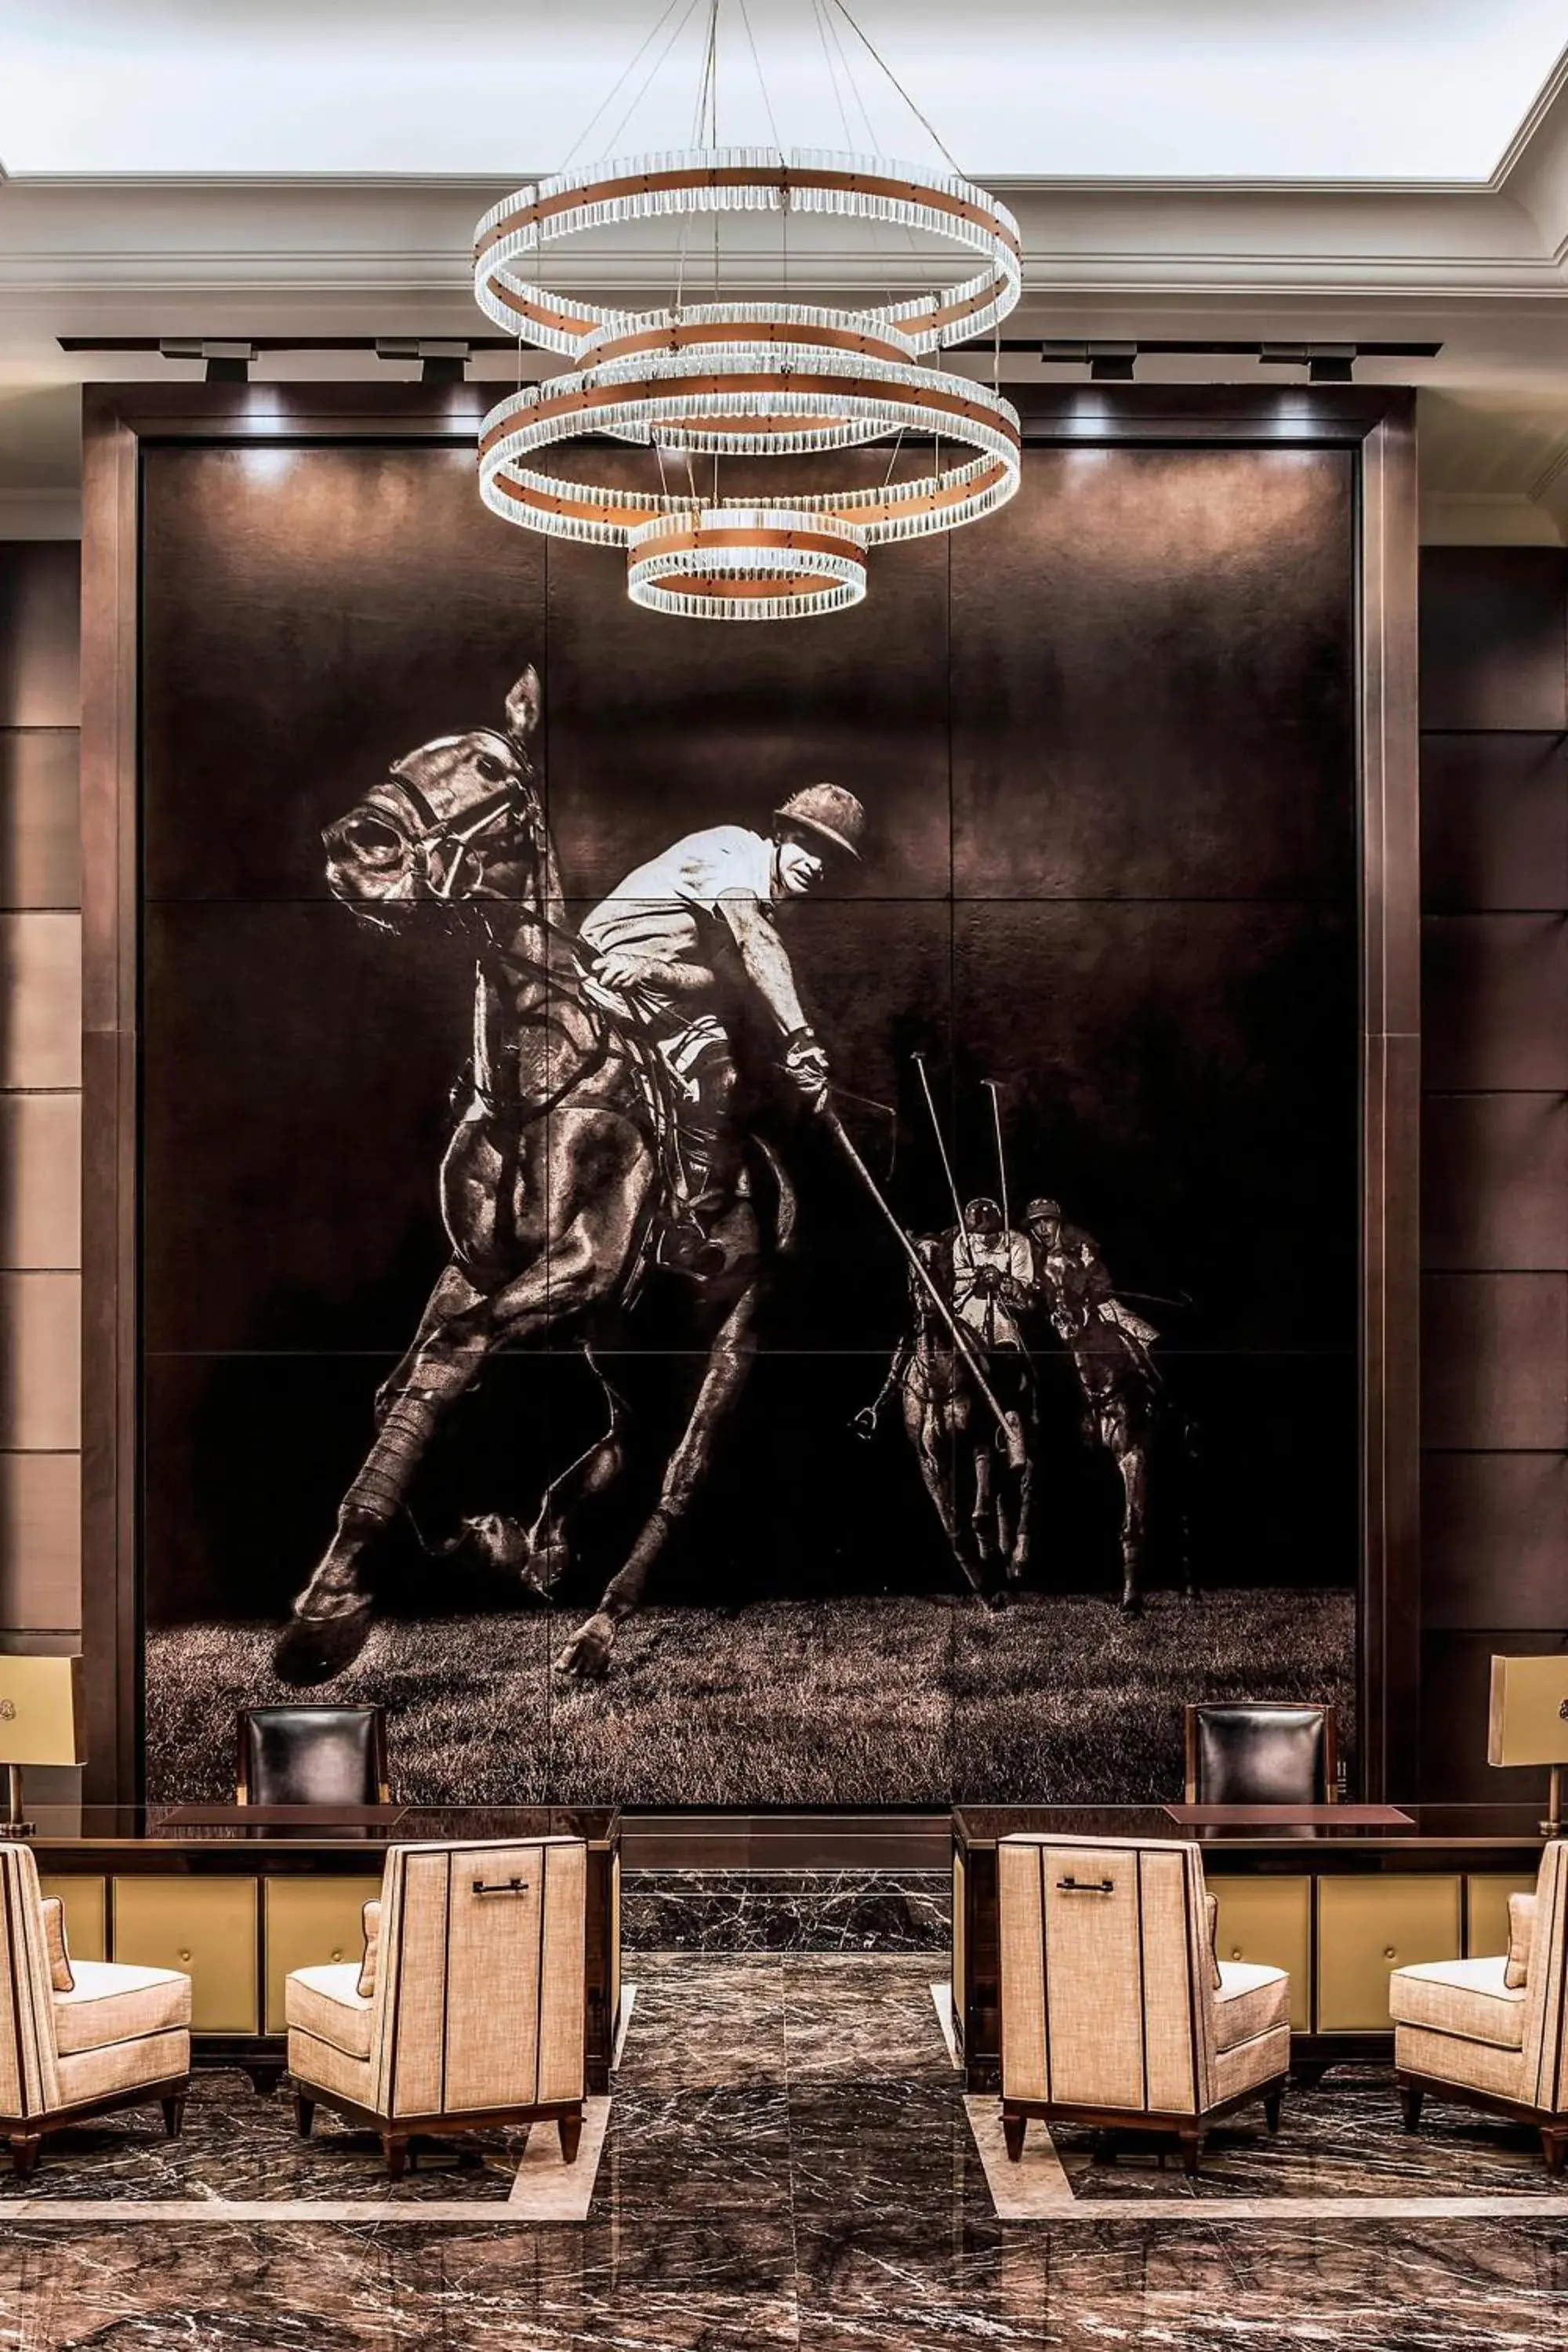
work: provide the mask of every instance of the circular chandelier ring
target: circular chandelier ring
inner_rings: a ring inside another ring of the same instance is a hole
[[[1011,404],[984,385],[936,371],[820,353],[804,369],[786,352],[768,346],[735,349],[724,355],[689,352],[551,378],[521,389],[489,413],[479,437],[481,477],[496,466],[560,441],[596,432],[646,441],[657,426],[689,428],[709,436],[706,446],[740,454],[782,454],[822,446],[812,436],[823,430],[825,407],[833,431],[848,423],[876,429],[867,438],[910,431],[951,437],[1018,465],[1022,429]]]
[[[545,247],[591,230],[675,215],[769,210],[852,218],[919,231],[984,254],[987,265],[958,286],[852,314],[870,331],[892,327],[922,352],[981,332],[1012,310],[1021,291],[1021,242],[1016,224],[1007,209],[970,182],[901,163],[877,168],[851,156],[812,151],[717,150],[626,159],[523,187],[491,209],[476,230],[474,291],[479,309],[508,331],[579,359],[595,338],[625,322],[626,313],[554,292],[513,270],[516,261],[537,263]]]
[[[645,609],[699,618],[776,620],[820,615],[843,610],[863,600],[867,584],[866,541],[861,530],[837,519],[784,508],[689,508],[634,528],[628,538],[627,594]]]

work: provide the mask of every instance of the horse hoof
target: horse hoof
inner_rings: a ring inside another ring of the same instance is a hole
[[[1012,1595],[1006,1586],[982,1592],[979,1596],[987,1611],[994,1614],[1005,1611],[1011,1604]]]
[[[605,1620],[596,1617],[588,1621],[569,1642],[555,1662],[557,1673],[584,1680],[601,1680],[607,1672],[614,1638],[614,1630]]]
[[[1132,1593],[1122,1595],[1121,1605],[1123,1615],[1132,1619],[1143,1614],[1143,1602],[1141,1594]]]
[[[310,1686],[329,1681],[347,1668],[359,1656],[372,1630],[373,1612],[370,1601],[362,1600],[342,1612],[328,1616],[296,1614],[280,1637],[273,1653],[273,1673],[279,1681],[293,1686]]]

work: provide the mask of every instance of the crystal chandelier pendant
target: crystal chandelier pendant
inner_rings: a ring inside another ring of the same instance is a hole
[[[881,543],[951,530],[995,510],[1018,488],[1021,437],[1017,414],[997,390],[931,364],[932,354],[1000,324],[1021,290],[1020,236],[1007,209],[960,174],[828,151],[710,147],[604,162],[524,187],[494,206],[476,229],[474,295],[481,310],[512,334],[575,364],[500,402],[484,420],[479,440],[480,496],[499,516],[549,535],[625,548],[631,600],[651,610],[704,619],[784,619],[845,610],[866,596],[868,550]],[[706,218],[711,223],[747,213],[890,227],[959,249],[957,281],[864,310],[713,295],[643,312],[606,307],[546,285],[546,255],[595,229]],[[720,460],[830,456],[891,439],[932,456],[924,469],[878,484],[759,494],[752,467],[743,494],[720,494]],[[592,437],[644,446],[658,462],[646,491],[552,470],[553,454]],[[696,458],[713,461],[712,495],[700,498],[689,468]],[[665,457],[679,461],[686,485],[668,484]]]

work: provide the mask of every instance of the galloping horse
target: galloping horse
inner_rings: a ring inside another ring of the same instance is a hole
[[[410,1348],[376,1395],[376,1436],[342,1501],[334,1534],[277,1645],[275,1671],[289,1684],[328,1681],[359,1654],[374,1621],[366,1558],[403,1506],[438,1422],[473,1384],[490,1353],[570,1322],[589,1352],[595,1314],[624,1306],[642,1276],[668,1185],[659,1137],[658,1081],[648,1050],[584,996],[531,748],[540,714],[540,683],[531,667],[507,696],[504,728],[437,739],[406,755],[323,835],[333,895],[391,929],[400,910],[432,900],[462,910],[479,943],[468,1096],[440,1168],[440,1203],[452,1255],[433,1290]],[[763,1253],[786,1246],[795,1216],[792,1192],[772,1154],[761,1151],[774,1196],[764,1234],[749,1172],[738,1174],[731,1204],[711,1222],[710,1269],[702,1286],[713,1332],[697,1398],[648,1517],[595,1612],[567,1643],[556,1664],[581,1676],[605,1673],[620,1623],[639,1603],[649,1571],[695,1496],[753,1356]],[[545,1591],[565,1564],[571,1510],[615,1477],[625,1452],[622,1418],[607,1388],[610,1414],[605,1435],[548,1488],[531,1536],[522,1588]]]
[[[1000,1606],[997,1570],[1009,1587],[1021,1580],[1029,1555],[1033,1400],[1026,1360],[1019,1362],[1016,1462],[1003,1445],[968,1361],[942,1320],[925,1285],[911,1273],[909,1286],[911,1319],[875,1402],[857,1415],[853,1427],[863,1437],[874,1436],[882,1402],[896,1390],[902,1423],[956,1564],[971,1588],[992,1607]],[[952,1253],[941,1237],[923,1237],[912,1244],[942,1297],[952,1301]]]

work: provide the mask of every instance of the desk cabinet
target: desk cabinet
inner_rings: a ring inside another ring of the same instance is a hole
[[[195,2032],[252,2035],[258,2032],[258,1881],[251,1876],[207,1877],[139,1875],[116,1877],[112,1884],[112,1958],[118,1962],[183,1971],[192,1978],[192,2028]]]
[[[315,1877],[305,1879],[270,1877],[263,1882],[264,1933],[264,2032],[269,2035],[286,2033],[285,1992],[287,1976],[297,1969],[362,1960],[363,1949],[363,1905],[379,1898],[382,1880],[377,1878]]]
[[[1396,1967],[1458,1958],[1462,1949],[1459,1876],[1406,1874],[1342,1877],[1325,1873],[1317,1883],[1318,1928],[1314,2020],[1318,2033],[1388,2032],[1390,2025],[1388,1979]]]
[[[1208,1889],[1217,1898],[1218,1918],[1215,1948],[1218,1959],[1282,1968],[1289,1974],[1291,1985],[1290,2024],[1295,2031],[1305,2032],[1310,2027],[1311,1879],[1305,1877],[1215,1877]]]

